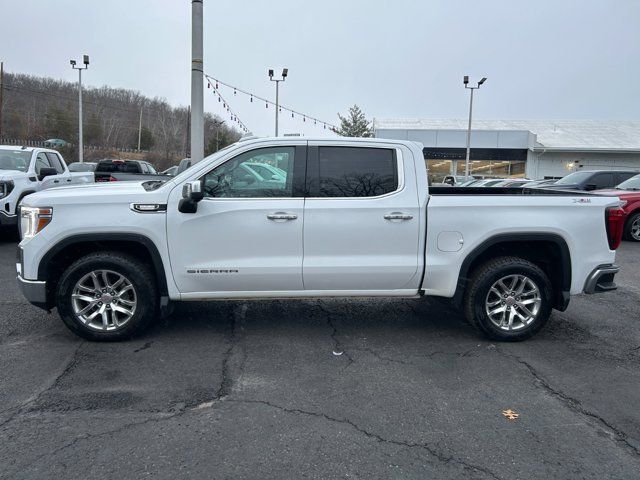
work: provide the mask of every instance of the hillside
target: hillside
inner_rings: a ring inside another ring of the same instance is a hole
[[[149,98],[136,91],[106,86],[97,88],[83,86],[83,117],[85,153],[86,158],[100,158],[113,150],[137,148],[140,113],[142,109],[141,150],[146,152],[145,156],[159,167],[164,167],[187,155],[189,146],[188,129],[189,113],[187,107],[173,107],[162,98]],[[4,140],[43,140],[51,138],[60,138],[77,145],[78,129],[78,96],[77,83],[16,73],[5,73],[4,80],[2,115],[2,136]],[[205,152],[209,153],[223,147],[239,138],[240,132],[225,125],[219,126],[220,119],[205,113]],[[78,155],[74,146],[63,152],[69,162]]]

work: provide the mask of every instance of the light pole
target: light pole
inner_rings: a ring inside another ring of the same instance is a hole
[[[82,70],[88,69],[89,63],[89,55],[83,55],[83,61],[84,67],[80,66],[76,66],[76,60],[70,60],[70,63],[73,69],[78,70],[79,76],[78,86],[79,94],[79,137],[78,144],[79,162],[82,163],[83,161],[83,137],[82,102]]]
[[[469,86],[469,76],[465,75],[463,78],[463,83],[466,89],[471,89],[470,99],[469,116],[466,146],[465,176],[468,177],[470,173],[470,141],[472,121],[472,114],[473,102],[474,90],[481,88],[479,87],[488,79],[484,76],[479,82],[478,80],[477,86]]]
[[[202,160],[204,156],[204,120],[203,97],[203,0],[192,0],[192,53],[191,76],[191,102],[190,121],[191,137],[190,142],[191,146],[190,153],[192,165]]]
[[[214,120],[213,124],[216,129],[216,152],[220,150],[220,143],[219,138],[220,128],[227,122],[222,120],[218,121]]]
[[[276,84],[276,89],[275,112],[275,136],[278,137],[278,131],[279,109],[279,83],[285,81],[288,74],[288,69],[284,68],[280,79],[276,78],[273,78],[274,74],[274,70],[269,68],[268,73],[270,80]]]

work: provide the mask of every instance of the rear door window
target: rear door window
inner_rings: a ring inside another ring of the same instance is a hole
[[[140,173],[140,168],[138,163],[130,161],[112,162],[114,161],[103,161],[99,162],[96,168],[96,172],[111,173]]]
[[[378,196],[393,192],[398,189],[398,168],[395,150],[391,149],[359,147],[322,147],[318,148],[318,177],[317,192],[312,192],[312,196],[327,197],[371,197]]]
[[[614,186],[614,177],[612,173],[599,173],[592,178],[588,183],[596,185],[596,189],[600,189],[611,188]]]

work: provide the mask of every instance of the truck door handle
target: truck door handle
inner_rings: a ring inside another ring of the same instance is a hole
[[[277,213],[269,214],[268,213],[267,218],[271,220],[293,220],[297,219],[297,215],[284,212],[275,212]]]
[[[297,219],[297,215],[295,214],[288,213],[284,212],[277,212],[272,214],[268,214],[267,217],[268,219],[277,221],[278,220],[293,220]]]
[[[384,219],[389,220],[409,220],[413,218],[413,215],[401,213],[402,212],[392,212],[394,213],[386,214],[384,215]]]
[[[59,180],[54,180],[53,183],[59,183]]]

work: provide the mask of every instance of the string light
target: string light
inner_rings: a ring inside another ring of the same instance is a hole
[[[229,84],[205,74],[205,78],[209,81],[215,82],[216,86],[216,90],[222,85],[232,90],[233,90],[234,95],[241,93],[250,97],[250,102],[254,104],[254,96],[257,100],[261,100],[265,102],[265,108],[269,109],[269,104],[276,106],[274,102],[237,87]],[[318,122],[323,125],[323,129],[326,130],[328,126],[330,131],[337,133],[337,127],[327,122],[324,122],[312,116],[307,115],[289,108],[278,105],[278,111],[281,112],[283,111],[291,113],[291,118],[294,118],[297,113],[306,124],[306,117],[314,121],[314,125],[318,125]],[[226,110],[231,111],[228,105]],[[214,92],[220,95],[219,91]]]

